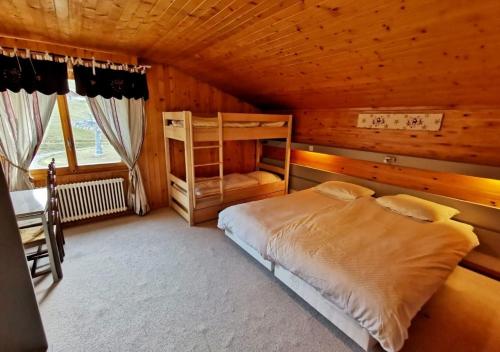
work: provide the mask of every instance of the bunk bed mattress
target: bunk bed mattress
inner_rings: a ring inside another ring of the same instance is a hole
[[[281,127],[285,126],[285,121],[278,121],[274,122],[262,122],[261,121],[260,126],[265,127]]]
[[[198,118],[192,122],[193,127],[198,128],[218,128],[218,120],[215,118]],[[225,122],[223,127],[240,127],[244,128],[253,127],[257,127],[261,124],[258,122]],[[184,127],[184,122],[180,120],[173,120],[171,124],[175,127]]]
[[[373,198],[361,198],[351,202],[341,209],[335,208],[315,213],[282,227],[277,234],[270,239],[267,249],[268,258],[299,277],[319,291],[323,296],[357,321],[388,351],[399,351],[408,335],[407,330],[413,318],[424,304],[442,284],[460,261],[478,242],[471,226],[450,220],[431,223],[423,222],[397,214],[378,205]]]
[[[314,189],[309,189],[292,193],[284,196],[276,197],[235,205],[227,208],[219,213],[218,226],[221,230],[226,230],[230,231],[232,235],[237,237],[259,252],[265,258],[267,258],[266,251],[269,240],[275,234],[284,226],[291,225],[303,218],[315,212],[319,212],[326,208],[340,208],[346,205],[348,202],[325,195]]]
[[[232,190],[240,188],[244,188],[258,185],[259,181],[256,179],[243,174],[234,173],[223,176],[224,184],[223,183],[224,190]],[[195,193],[197,197],[202,197],[207,196],[213,194],[218,194],[219,190],[219,180],[211,180],[209,181],[197,184],[195,188]],[[197,180],[202,180],[205,178],[200,178]]]

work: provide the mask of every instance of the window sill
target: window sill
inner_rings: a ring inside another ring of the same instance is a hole
[[[120,162],[120,163],[99,164],[95,165],[86,165],[78,166],[72,170],[70,167],[57,167],[57,175],[60,176],[75,175],[92,174],[96,174],[113,171],[123,172],[127,172],[128,168],[125,164]],[[30,176],[36,181],[45,181],[47,174],[47,169],[35,169],[30,171]]]

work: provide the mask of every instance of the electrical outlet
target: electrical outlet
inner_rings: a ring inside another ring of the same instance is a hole
[[[397,158],[394,156],[389,156],[389,155],[384,157],[383,162],[386,164],[395,164],[397,162]]]

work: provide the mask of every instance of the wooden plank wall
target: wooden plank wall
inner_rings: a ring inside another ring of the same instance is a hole
[[[440,109],[418,108],[354,109],[300,110],[287,111],[294,115],[293,142],[321,145],[391,154],[406,155],[425,158],[496,166],[500,166],[500,140],[498,133],[500,126],[500,108]],[[495,207],[500,207],[500,175],[494,180],[442,172],[440,170],[430,171],[395,165],[386,165],[381,162],[374,162],[300,151],[295,151],[292,155],[292,161],[300,165],[316,168],[326,171],[333,172],[446,196]],[[356,127],[358,113],[363,112],[444,112],[442,129],[436,132],[424,131],[389,130],[365,129]],[[276,150],[266,148],[267,156],[278,155]]]
[[[148,82],[150,97],[146,105],[147,123],[146,135],[139,162],[151,209],[167,206],[167,192],[166,167],[162,123],[162,111],[170,111],[189,110],[200,113],[214,113],[219,111],[232,112],[259,112],[256,108],[206,83],[196,79],[170,66],[159,64],[152,64],[152,68],[148,72]],[[255,148],[245,143],[225,143],[226,168],[225,172],[243,171],[249,167],[248,161],[255,163]],[[176,150],[176,161],[182,164],[182,147]]]
[[[340,147],[345,148],[406,155],[427,158],[487,165],[500,166],[500,140],[498,132],[500,128],[500,107],[486,108],[473,108],[432,110],[428,108],[395,108],[387,110],[353,109],[307,110],[295,110],[291,112],[294,116],[294,122],[293,141],[305,143]],[[356,127],[358,112],[444,112],[444,117],[441,130],[436,132],[421,131],[364,129]]]
[[[228,141],[224,142],[224,174],[235,173],[244,173],[254,171],[256,166],[256,142],[251,140],[249,141]],[[170,164],[172,173],[185,181],[185,176],[184,143],[174,140],[170,140],[170,147],[171,153]],[[194,154],[195,164],[203,164],[218,161],[218,149],[196,150]],[[196,169],[196,177],[218,176],[218,166],[207,166]]]

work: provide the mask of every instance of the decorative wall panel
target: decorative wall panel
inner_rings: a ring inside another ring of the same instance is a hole
[[[440,131],[442,121],[443,113],[410,113],[406,114],[402,113],[361,113],[358,115],[357,128],[364,128],[387,129],[410,130],[435,131]]]

